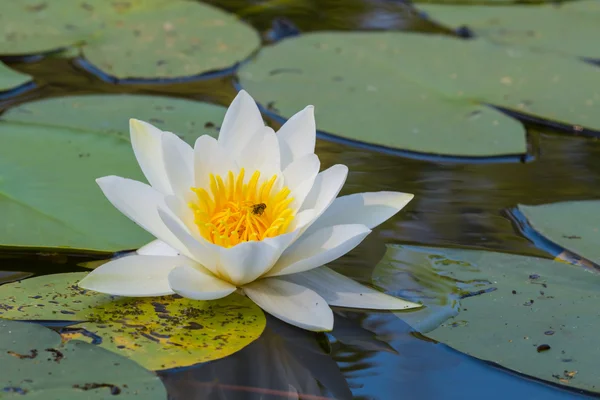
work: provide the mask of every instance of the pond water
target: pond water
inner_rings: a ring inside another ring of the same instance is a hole
[[[260,339],[232,356],[197,366],[159,372],[172,399],[248,399],[293,398],[299,393],[305,399],[353,398],[376,399],[414,399],[503,398],[556,399],[591,397],[595,395],[529,378],[463,354],[414,332],[406,323],[390,313],[361,312],[337,309],[335,329],[331,334],[314,334],[301,331],[269,318],[267,329]],[[415,199],[396,217],[381,226],[356,250],[334,263],[333,268],[359,281],[369,283],[375,266],[385,253],[385,244],[409,244],[490,250],[553,259],[561,250],[523,235],[507,211],[520,203],[535,204],[600,197],[600,142],[528,123],[527,131],[531,157],[526,160],[509,160],[500,163],[482,162],[474,163],[454,162],[448,159],[424,159],[387,154],[362,146],[319,140],[316,151],[322,162],[322,169],[337,163],[347,164],[351,171],[343,194],[369,191],[396,190],[415,194]],[[222,1],[213,3],[246,19],[262,33],[266,42],[276,38],[282,29],[306,31],[325,30],[361,30],[380,29],[451,32],[422,20],[402,3],[382,0],[346,1],[289,0],[264,2],[246,1]],[[223,73],[204,79],[175,83],[113,83],[89,72],[72,61],[50,56],[42,59],[3,59],[10,67],[34,76],[38,89],[0,101],[0,111],[34,99],[89,93],[135,93],[167,95],[228,105],[237,92],[233,74]],[[83,270],[76,263],[96,259],[90,254],[50,255],[32,252],[7,251],[0,254],[2,270],[43,274]],[[270,124],[275,128],[279,123],[271,119]]]

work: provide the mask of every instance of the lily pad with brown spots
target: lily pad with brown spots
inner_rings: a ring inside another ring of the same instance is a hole
[[[60,335],[49,329],[37,324],[4,320],[0,320],[0,361],[2,368],[0,379],[1,399],[49,399],[72,400],[98,400],[112,398],[131,400],[165,400],[167,396],[166,390],[157,376],[151,372],[144,369],[134,362],[97,346],[76,340],[63,344]]]
[[[121,298],[84,290],[76,285],[87,273],[70,273],[42,276],[0,286],[0,318],[22,320],[69,321],[73,323],[64,334],[65,339],[77,338],[95,343],[99,346],[133,360],[148,369],[158,370],[191,365],[224,357],[238,351],[258,338],[264,329],[266,322],[263,312],[249,299],[241,295],[233,294],[223,299],[212,301],[196,301],[173,296],[154,298]]]

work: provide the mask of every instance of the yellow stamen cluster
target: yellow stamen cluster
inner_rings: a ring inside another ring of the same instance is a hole
[[[277,179],[276,175],[259,184],[260,172],[256,170],[247,182],[245,182],[245,172],[242,167],[237,177],[230,170],[224,180],[220,175],[210,174],[210,191],[203,188],[190,188],[197,195],[197,201],[188,203],[195,216],[195,221],[201,235],[212,243],[225,247],[230,247],[242,242],[251,241],[258,241],[285,233],[294,217],[294,212],[289,206],[293,200],[290,196],[290,190],[286,187],[279,190],[273,190]]]

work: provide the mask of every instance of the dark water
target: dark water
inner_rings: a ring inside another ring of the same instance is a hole
[[[522,377],[495,366],[461,354],[411,332],[409,326],[391,314],[338,311],[335,331],[327,335],[307,333],[271,319],[263,337],[233,356],[198,366],[160,373],[173,399],[264,399],[291,398],[320,399],[331,398],[414,399],[503,398],[554,399],[586,397],[579,393]],[[385,251],[384,243],[405,243],[440,246],[458,246],[553,258],[560,250],[539,243],[535,244],[520,233],[506,211],[520,203],[535,204],[600,197],[600,143],[593,139],[532,125],[528,130],[531,154],[527,162],[467,163],[398,157],[354,146],[320,140],[316,148],[324,168],[336,163],[348,164],[351,172],[343,193],[392,190],[414,193],[416,197],[400,215],[379,228],[355,251],[335,263],[336,269],[360,281],[369,282],[372,270]],[[321,30],[361,30],[384,29],[453,33],[421,19],[408,5],[393,1],[321,0],[249,1],[216,1],[212,3],[241,16],[260,30],[266,43],[275,40],[281,32]],[[217,74],[188,82],[131,84],[114,82],[86,71],[76,60],[66,60],[50,56],[42,59],[4,59],[13,68],[34,76],[37,89],[0,101],[0,110],[34,99],[85,93],[134,93],[169,95],[228,105],[237,91],[232,73]],[[0,252],[1,269],[39,273],[76,271],[75,263],[95,258],[89,255],[53,255]]]

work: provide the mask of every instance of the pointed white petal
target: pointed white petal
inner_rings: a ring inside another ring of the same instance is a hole
[[[291,205],[292,208],[299,209],[302,205],[306,197],[312,188],[320,167],[320,160],[316,154],[309,154],[290,163],[283,173],[285,180],[284,185],[288,187],[291,191],[290,195],[294,200]]]
[[[338,225],[331,227],[326,227],[319,230],[310,235],[303,236],[284,252],[273,268],[268,272],[267,276],[278,276],[292,274],[305,271],[319,267],[342,256],[356,247],[371,231],[364,225],[355,224],[353,225]]]
[[[229,248],[214,246],[220,248],[220,263],[219,274],[231,282],[240,286],[255,280],[270,270],[287,246],[295,237],[298,233],[291,233],[260,241],[251,241],[241,243]]]
[[[157,239],[143,246],[137,250],[137,254],[141,255],[156,256],[175,256],[180,255],[178,251],[164,242]]]
[[[194,235],[190,233],[186,226],[169,212],[162,208],[159,208],[158,213],[159,217],[169,230],[183,246],[183,253],[215,274],[219,263],[219,254],[206,246]]]
[[[176,195],[187,200],[192,198],[194,195],[190,189],[194,184],[194,151],[190,146],[176,135],[170,132],[164,132],[162,138],[162,149],[165,166],[165,170],[172,190]]]
[[[168,282],[172,290],[183,297],[195,300],[213,300],[222,298],[227,296],[235,291],[236,287],[214,276],[207,271],[200,268],[195,268],[189,265],[183,265],[172,270],[168,276]]]
[[[340,197],[335,199],[334,201],[314,223],[305,234],[307,234],[323,227],[344,224],[361,224],[367,226],[370,230],[393,216],[405,206],[415,196],[411,194],[396,192],[371,192],[369,193],[359,193]]]
[[[270,179],[275,174],[281,174],[280,163],[279,146],[277,137],[272,128],[268,127],[263,127],[259,132],[255,133],[247,145],[242,148],[236,158],[238,166],[245,169],[247,174],[251,175],[256,170],[261,171],[261,176],[259,182]]]
[[[243,288],[245,294],[265,311],[274,316],[290,324],[312,331],[330,331],[333,327],[333,313],[323,298],[313,291],[305,287],[276,278],[266,278],[247,284]]]
[[[281,152],[282,168],[285,168],[294,161],[308,154],[314,153],[316,140],[316,129],[314,115],[314,106],[308,106],[290,118],[281,128],[278,132],[279,141]]]
[[[400,299],[386,294],[365,286],[326,267],[322,267],[296,274],[286,276],[281,278],[309,288],[323,297],[329,305],[345,307],[368,309],[391,310],[399,310],[422,307],[421,305]]]
[[[262,116],[253,98],[245,91],[241,90],[237,95],[226,112],[220,131],[218,140],[220,147],[232,149],[241,144],[243,147],[254,133],[264,126]]]
[[[168,274],[177,266],[190,262],[184,257],[131,255],[114,260],[102,265],[94,270],[78,283],[80,287],[86,289],[118,296],[139,297],[160,296],[173,294],[168,282]]]
[[[290,232],[296,232],[297,236],[303,234],[304,228],[314,222],[316,214],[316,211],[312,209],[307,209],[297,213],[294,219],[291,223],[289,228]]]
[[[143,183],[134,180],[113,176],[99,177],[96,181],[107,198],[118,210],[141,227],[153,235],[181,252],[182,248],[182,244],[167,228],[158,215],[158,207],[166,208],[164,200],[164,195],[152,187]]]
[[[162,152],[162,143],[161,139],[163,132],[159,129],[148,123],[135,119],[130,119],[130,137],[134,153],[143,173],[151,186],[160,192],[171,195],[172,191],[165,169]]]
[[[207,189],[210,187],[210,174],[219,175],[224,179],[229,171],[236,173],[238,169],[235,161],[231,156],[232,153],[225,148],[219,145],[215,139],[207,135],[205,135],[198,138],[195,143],[194,150],[194,177],[195,187]]]
[[[285,179],[284,184],[292,190],[305,181],[312,178],[314,180],[319,171],[320,165],[320,160],[316,154],[309,154],[296,160],[290,164],[282,171]]]
[[[345,165],[337,164],[318,174],[311,189],[303,203],[301,209],[313,209],[317,212],[315,218],[318,218],[333,202],[343,186],[346,180],[348,172],[348,169]]]

